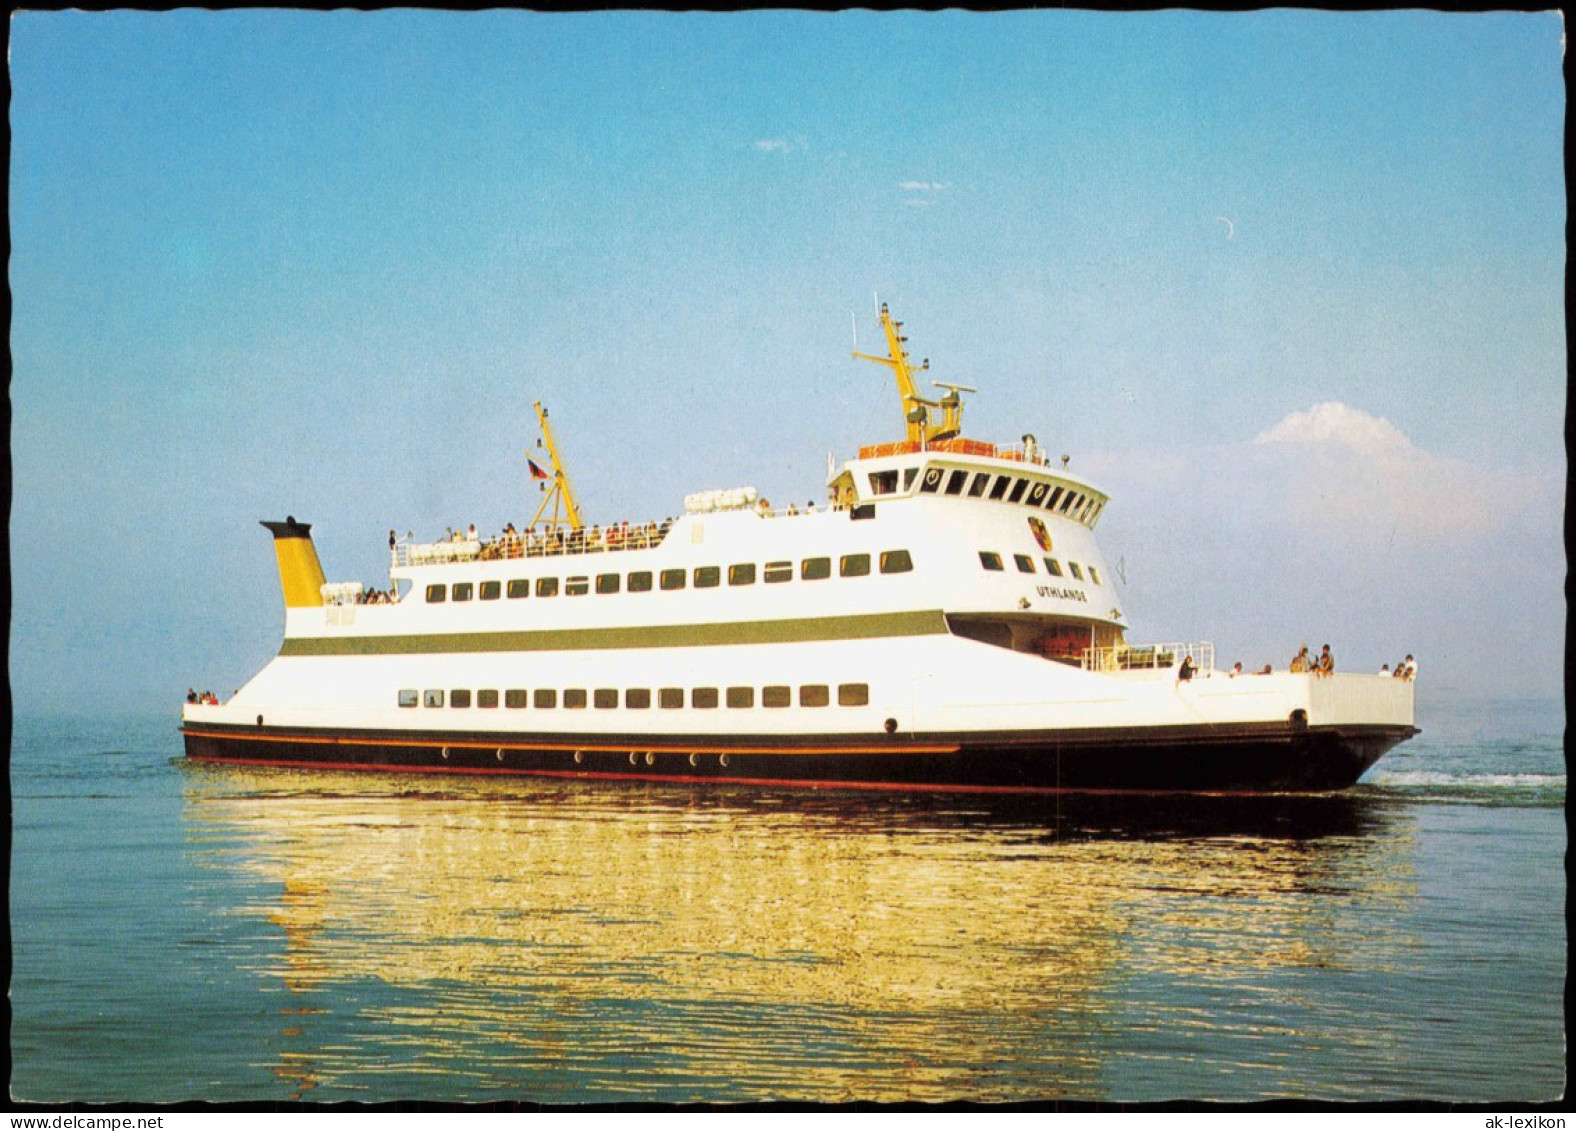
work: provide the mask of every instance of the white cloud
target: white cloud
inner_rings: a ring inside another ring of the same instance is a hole
[[[757,139],[753,144],[755,149],[760,152],[784,154],[797,151],[802,151],[808,148],[808,139],[802,135],[791,138],[782,137]]]
[[[1286,460],[1284,486],[1286,507],[1297,520],[1332,534],[1404,537],[1429,542],[1478,538],[1493,532],[1526,486],[1516,475],[1477,466],[1465,460],[1438,456],[1417,447],[1390,421],[1338,402],[1327,402],[1290,414],[1255,438],[1255,445],[1277,446]]]
[[[1257,444],[1283,443],[1332,445],[1375,454],[1386,452],[1398,453],[1415,451],[1407,437],[1389,421],[1338,402],[1325,402],[1314,406],[1306,412],[1293,412],[1254,439]]]
[[[953,186],[948,182],[932,182],[912,180],[899,182],[898,187],[906,192],[947,192]]]

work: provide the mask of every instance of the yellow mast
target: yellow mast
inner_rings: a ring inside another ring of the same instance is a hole
[[[897,382],[904,413],[908,440],[922,444],[951,438],[960,434],[962,404],[959,391],[974,391],[963,386],[943,385],[948,391],[938,402],[921,397],[913,375],[916,370],[911,366],[903,344],[908,339],[899,333],[903,324],[892,319],[886,303],[881,303],[880,318],[890,352],[885,358],[854,351],[853,357],[888,366],[892,369]],[[942,422],[931,425],[929,409],[942,409]],[[930,361],[926,358],[918,368],[918,372],[928,372]]]
[[[534,403],[542,436],[552,465],[551,487],[544,481],[541,489],[547,493],[531,522],[534,528],[552,504],[552,518],[545,523],[550,530],[566,524],[573,530],[580,530],[584,526],[581,514],[568,474],[561,459],[548,419],[547,411],[539,401]],[[536,475],[535,464],[532,462],[532,475]],[[560,518],[561,508],[566,517]]]

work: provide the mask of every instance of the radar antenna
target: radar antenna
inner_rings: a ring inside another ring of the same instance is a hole
[[[528,468],[533,479],[540,481],[541,490],[546,493],[531,522],[532,528],[542,521],[549,531],[565,525],[572,530],[580,530],[583,526],[580,508],[559,452],[548,418],[548,412],[540,402],[534,402],[541,432],[538,447],[545,447],[552,469],[551,476],[531,459],[528,451]],[[543,520],[550,505],[552,518]]]

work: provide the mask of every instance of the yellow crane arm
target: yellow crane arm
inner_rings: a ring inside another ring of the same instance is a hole
[[[572,530],[580,530],[584,526],[580,509],[567,471],[561,458],[548,418],[548,412],[540,402],[535,402],[534,406],[538,419],[541,432],[552,466],[552,487],[543,486],[547,493],[531,522],[533,527],[541,520],[551,504],[552,516],[546,523],[551,528],[567,523]],[[564,519],[559,517],[561,509],[565,515]]]

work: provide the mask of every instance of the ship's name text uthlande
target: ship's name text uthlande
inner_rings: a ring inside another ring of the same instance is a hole
[[[1043,586],[1037,586],[1038,595],[1044,597],[1055,597],[1087,602],[1087,598],[1084,591],[1077,589]]]

